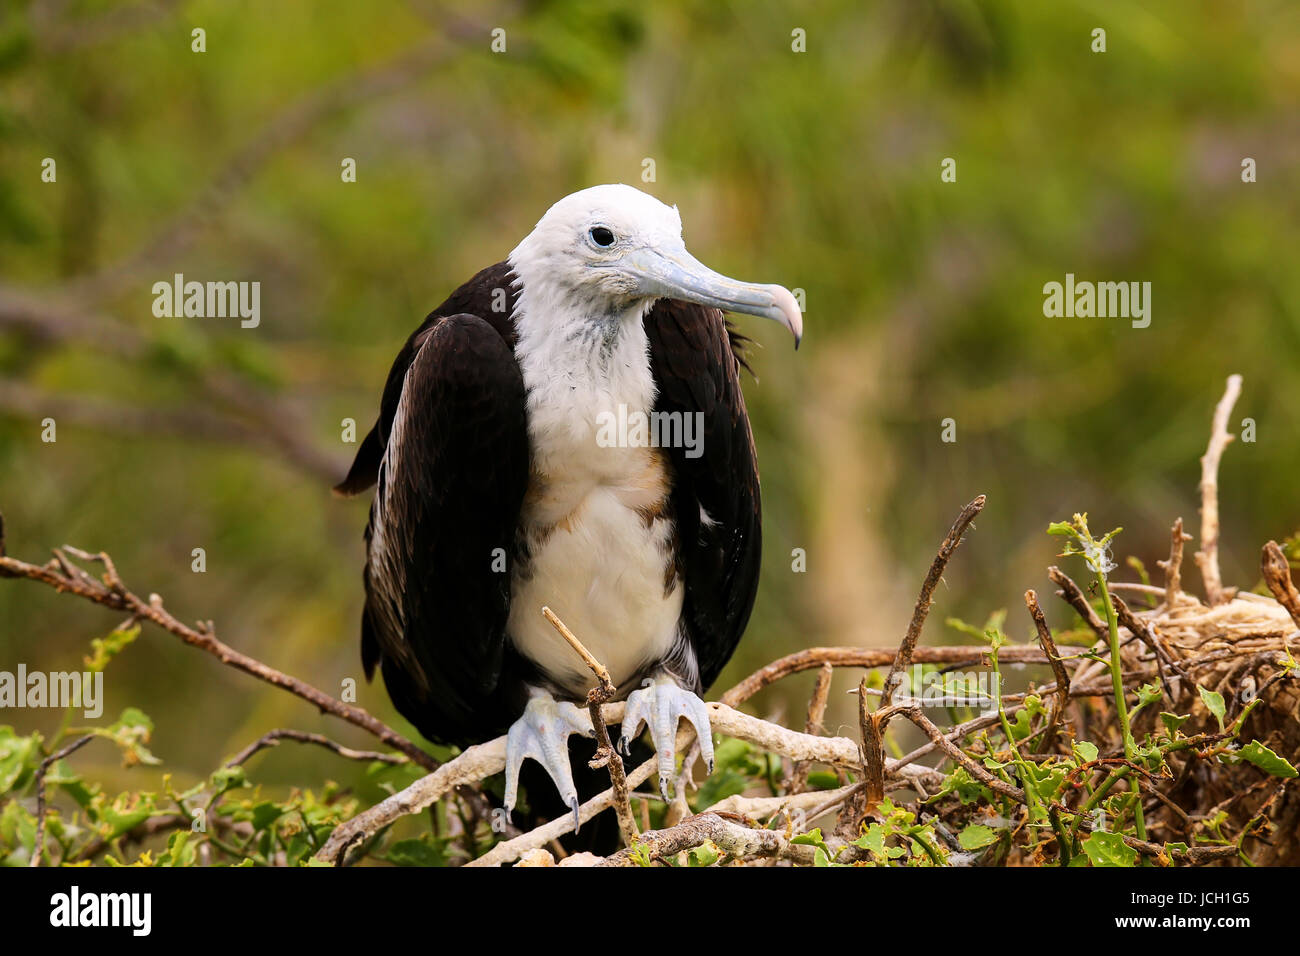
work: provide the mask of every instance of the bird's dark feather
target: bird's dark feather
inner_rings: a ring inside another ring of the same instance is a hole
[[[526,684],[540,675],[505,639],[510,575],[492,570],[491,549],[503,546],[513,567],[520,506],[529,476],[525,400],[511,317],[516,297],[508,264],[500,263],[480,272],[428,316],[399,352],[385,385],[378,422],[362,443],[347,478],[335,490],[356,495],[378,481],[383,507],[372,506],[366,577],[367,601],[362,623],[362,655],[368,676],[378,663],[396,708],[432,740],[463,745],[498,736],[522,710]],[[678,548],[677,566],[686,586],[682,630],[698,662],[701,691],[711,684],[733,651],[747,623],[757,587],[761,546],[759,487],[753,441],[739,381],[742,338],[731,329],[718,310],[674,300],[659,300],[644,319],[658,395],[655,411],[702,413],[703,456],[689,459],[684,448],[665,449],[672,472],[671,500]],[[385,449],[397,438],[402,442],[395,474],[382,474]],[[382,554],[374,547],[377,520],[381,522]],[[397,413],[405,390],[410,393],[400,422]],[[701,506],[716,524],[709,528],[701,522]]]
[[[761,553],[760,494],[755,449],[740,383],[741,358],[736,351],[733,334],[718,310],[676,300],[659,300],[644,321],[650,344],[651,367],[658,390],[656,411],[703,414],[702,456],[690,459],[682,447],[667,449],[673,469],[672,496],[679,550],[678,563],[686,590],[683,612],[686,635],[699,665],[701,690],[710,686],[733,652],[747,624],[757,590]],[[701,519],[701,506],[715,524],[708,528]]]

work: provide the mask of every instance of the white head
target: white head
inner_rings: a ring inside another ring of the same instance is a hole
[[[792,332],[797,346],[802,333],[802,316],[793,295],[782,286],[744,283],[713,272],[688,253],[682,238],[682,221],[676,209],[631,186],[618,184],[596,186],[576,192],[556,202],[511,254],[508,260],[524,291],[520,304],[525,313],[544,303],[546,314],[528,314],[528,322],[587,322],[612,330],[628,320],[638,324],[656,299],[669,298],[766,317],[780,322]]]

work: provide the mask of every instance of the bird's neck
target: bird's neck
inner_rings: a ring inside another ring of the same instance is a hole
[[[602,302],[583,299],[551,288],[545,283],[530,283],[524,280],[513,315],[517,336],[516,350],[528,395],[528,414],[535,464],[546,471],[568,455],[586,458],[596,444],[603,415],[635,412],[648,413],[654,405],[656,390],[650,368],[648,340],[641,320],[653,302],[641,300],[614,309]]]

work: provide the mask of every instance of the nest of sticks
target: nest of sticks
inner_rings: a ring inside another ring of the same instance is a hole
[[[504,840],[468,865],[642,865],[679,860],[682,852],[707,844],[717,848],[723,865],[796,865],[813,863],[818,850],[793,838],[819,821],[831,833],[824,842],[843,862],[869,858],[852,843],[887,795],[940,822],[946,836],[989,811],[931,797],[958,764],[995,794],[1023,808],[1026,792],[983,769],[972,734],[1000,720],[984,716],[946,730],[938,727],[914,700],[894,699],[895,677],[916,663],[957,668],[987,662],[985,650],[973,646],[918,647],[918,640],[944,569],[985,500],[981,495],[964,508],[944,540],[922,586],[908,631],[897,648],[813,648],[784,657],[752,674],[708,705],[715,733],[732,736],[784,758],[784,792],[774,796],[732,796],[692,813],[682,795],[699,753],[685,725],[677,743],[687,754],[665,827],[640,833],[631,806],[634,788],[653,774],[654,760],[627,770],[609,745],[605,725],[622,717],[602,668],[558,619],[551,622],[591,667],[600,684],[588,700],[601,744],[596,762],[610,766],[612,787],[580,808],[583,822],[612,805],[618,813],[627,847],[608,858],[562,854],[554,840],[573,828],[567,817]],[[1218,463],[1231,438],[1225,427],[1242,382],[1234,375],[1215,412],[1210,443],[1202,462],[1202,545],[1194,556],[1206,592],[1199,598],[1183,588],[1183,519],[1173,523],[1164,587],[1146,583],[1110,583],[1118,626],[1122,683],[1130,699],[1140,687],[1160,687],[1160,706],[1141,709],[1131,730],[1135,738],[1154,731],[1159,711],[1189,716],[1180,731],[1198,745],[1170,754],[1162,775],[1136,773],[1120,788],[1139,786],[1148,839],[1123,838],[1139,856],[1159,865],[1253,864],[1300,865],[1300,797],[1293,779],[1270,777],[1251,764],[1216,759],[1234,746],[1223,729],[1245,714],[1234,736],[1238,742],[1257,740],[1294,765],[1300,757],[1300,695],[1292,651],[1300,634],[1300,600],[1284,552],[1274,541],[1263,546],[1261,573],[1268,595],[1223,586],[1218,569]],[[1003,664],[1041,664],[1051,679],[1002,698],[1007,717],[1024,708],[1031,695],[1052,703],[1032,759],[1069,758],[1076,738],[1099,745],[1098,773],[1125,757],[1110,671],[1108,628],[1082,588],[1056,566],[1048,574],[1096,641],[1085,654],[1059,652],[1033,591],[1025,592],[1026,606],[1038,632],[1038,645],[1004,646],[998,654]],[[404,814],[415,813],[459,786],[498,773],[504,762],[503,738],[466,751],[432,774],[340,827],[319,855],[341,865],[353,848]],[[747,715],[736,709],[761,689],[810,668],[819,671],[802,732]],[[860,740],[820,734],[833,672],[844,667],[888,672],[878,697],[872,697],[865,677],[859,687]],[[998,862],[1035,865],[1053,862],[1052,841],[1036,839],[1013,820],[1011,846]],[[883,740],[891,720],[908,720],[929,740],[898,759],[884,756]],[[806,772],[817,764],[837,770],[843,786],[830,790],[808,790]],[[1225,713],[1212,714],[1201,689],[1222,695]]]

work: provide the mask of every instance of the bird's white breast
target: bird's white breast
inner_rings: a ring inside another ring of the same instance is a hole
[[[642,458],[625,482],[590,481],[590,476],[535,477],[524,507],[523,528],[530,555],[513,581],[508,633],[518,649],[540,666],[552,681],[577,694],[594,686],[590,671],[539,612],[548,605],[608,669],[615,684],[624,683],[646,665],[667,657],[676,639],[684,595],[672,562],[672,522],[663,512],[667,488],[661,461]]]
[[[561,341],[545,336],[534,338],[521,326],[521,366],[528,389],[528,417],[533,471],[520,522],[527,554],[513,578],[508,632],[517,649],[540,666],[552,680],[577,694],[593,686],[592,673],[539,612],[548,605],[609,670],[616,685],[627,680],[645,665],[666,657],[677,638],[683,595],[673,559],[673,524],[668,506],[669,474],[662,451],[645,447],[602,447],[598,440],[600,415],[623,407],[650,411],[656,395],[639,316],[608,343]]]

